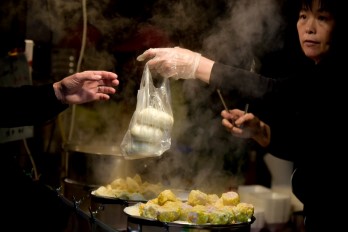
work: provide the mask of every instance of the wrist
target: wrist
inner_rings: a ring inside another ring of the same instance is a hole
[[[260,121],[260,123],[259,132],[255,134],[255,136],[253,138],[259,145],[263,147],[267,147],[270,143],[270,138],[271,140],[270,133],[270,128],[267,124],[262,121]]]
[[[55,94],[56,98],[57,96],[57,100],[58,100],[64,104],[66,104],[63,93],[62,93],[63,91],[62,90],[61,83],[59,82],[55,82],[54,84],[53,82],[53,87]]]
[[[192,79],[195,79],[196,77],[197,70],[200,63],[201,55],[200,53],[195,53],[193,58],[192,71]]]
[[[195,72],[195,75],[197,79],[199,79],[204,82],[208,84],[209,84],[210,80],[210,77],[213,65],[214,65],[214,61],[211,60],[203,56],[201,56],[199,60],[198,66]]]

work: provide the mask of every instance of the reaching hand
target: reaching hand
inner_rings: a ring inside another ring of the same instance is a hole
[[[178,47],[172,48],[160,48],[148,49],[142,54],[137,57],[137,61],[142,61],[150,59],[147,63],[150,70],[156,72],[162,76],[166,78],[183,79],[194,79],[196,71],[200,61],[201,54],[185,49]]]
[[[228,112],[225,110],[221,112],[222,120],[222,124],[227,130],[231,132],[231,134],[237,137],[244,138],[251,138],[258,142],[262,147],[266,147],[269,145],[271,137],[270,136],[270,127],[253,114],[251,113],[246,113],[238,109],[228,110]]]
[[[104,71],[85,71],[83,72],[79,72],[65,78],[60,81],[54,83],[53,86],[56,95],[59,100],[64,103],[69,104],[80,104],[93,101],[103,100],[107,100],[110,98],[109,94],[114,94],[116,91],[114,86],[118,86],[119,82],[115,73]]]

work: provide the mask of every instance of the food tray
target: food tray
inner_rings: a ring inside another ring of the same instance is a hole
[[[211,223],[203,224],[195,224],[184,221],[164,222],[159,221],[155,219],[148,218],[140,216],[139,211],[139,207],[140,203],[131,206],[129,206],[124,209],[125,215],[126,213],[129,218],[127,219],[133,223],[145,225],[159,226],[168,227],[176,227],[193,228],[200,229],[217,230],[222,231],[220,230],[237,231],[249,231],[251,224],[257,219],[253,216],[249,222],[242,223],[228,224],[218,225],[220,224],[209,224]]]
[[[147,202],[144,200],[136,200],[124,199],[115,197],[107,196],[101,196],[96,194],[94,189],[91,193],[91,198],[94,202],[98,203],[107,204],[119,204],[127,206],[132,205],[134,205],[140,202]]]

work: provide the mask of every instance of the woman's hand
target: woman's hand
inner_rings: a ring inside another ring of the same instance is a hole
[[[147,64],[150,70],[156,72],[162,76],[166,78],[183,79],[195,79],[196,71],[200,62],[201,54],[194,52],[190,50],[177,47],[172,48],[152,48],[147,50],[142,54],[137,57],[137,60],[140,61],[148,60]]]
[[[220,113],[223,118],[222,121],[222,125],[229,131],[230,131],[232,135],[241,138],[252,138],[263,147],[267,147],[270,142],[270,127],[253,114],[251,113],[246,113],[243,111],[238,109],[234,109],[228,111],[224,110]]]
[[[113,94],[116,93],[116,89],[113,87],[118,86],[119,82],[115,73],[104,71],[86,71],[82,72],[76,73],[61,80],[53,84],[53,87],[58,100],[66,104],[80,104],[93,101],[106,100],[110,99],[109,94]]]

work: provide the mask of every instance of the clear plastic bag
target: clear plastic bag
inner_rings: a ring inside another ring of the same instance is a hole
[[[153,82],[152,76],[147,65],[145,65],[139,90],[137,96],[137,103],[135,111],[132,116],[128,129],[121,144],[122,155],[127,159],[135,159],[160,156],[171,147],[171,133],[174,121],[171,105],[171,100],[169,80],[165,77],[159,87],[156,87]]]

